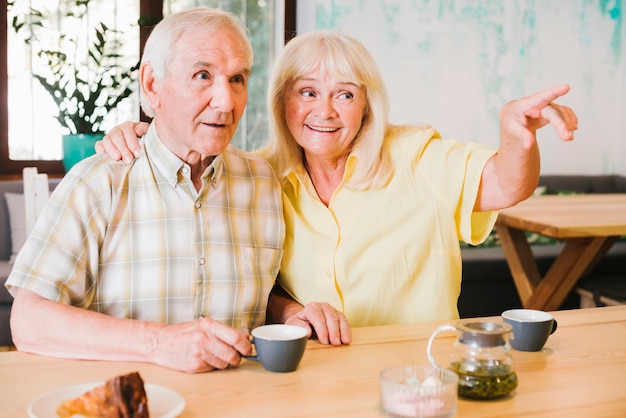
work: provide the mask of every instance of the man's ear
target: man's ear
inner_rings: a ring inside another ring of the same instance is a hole
[[[147,104],[153,109],[157,109],[159,106],[158,92],[159,84],[159,80],[155,79],[154,70],[150,62],[148,62],[143,64],[140,68],[139,78],[140,86]]]

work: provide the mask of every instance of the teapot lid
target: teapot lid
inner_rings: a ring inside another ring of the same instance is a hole
[[[458,321],[457,328],[462,334],[460,338],[460,342],[479,346],[497,346],[505,344],[504,336],[507,334],[512,332],[512,326],[507,323],[476,319],[471,319],[467,320]]]

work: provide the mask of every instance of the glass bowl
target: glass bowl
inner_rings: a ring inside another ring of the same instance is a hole
[[[403,366],[385,369],[380,373],[380,406],[383,413],[389,417],[403,418],[407,417],[414,418],[448,418],[456,416],[458,393],[458,375],[451,370],[425,365],[407,365]]]

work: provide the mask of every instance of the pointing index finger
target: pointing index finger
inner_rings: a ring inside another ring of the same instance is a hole
[[[536,107],[543,108],[549,105],[556,99],[568,93],[571,87],[567,84],[564,84],[551,87],[536,93],[526,98],[530,103],[530,107]]]

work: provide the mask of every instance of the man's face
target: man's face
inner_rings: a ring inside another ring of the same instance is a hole
[[[154,79],[154,93],[152,106],[155,111],[156,128],[159,136],[166,146],[180,158],[190,163],[223,152],[233,138],[237,125],[243,114],[247,100],[247,85],[250,72],[249,63],[239,37],[230,30],[213,31],[201,28],[186,31],[175,44],[166,67],[166,74],[163,80]]]

